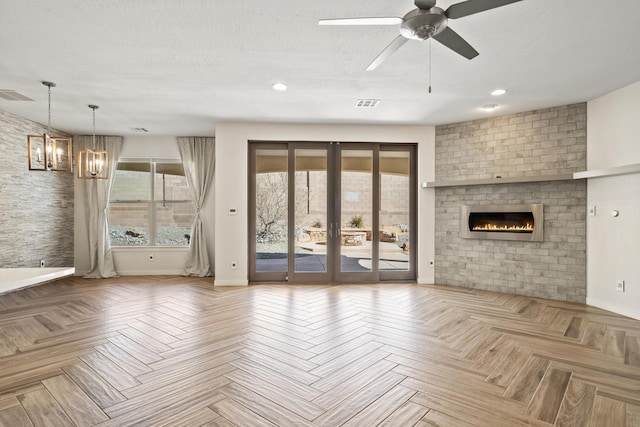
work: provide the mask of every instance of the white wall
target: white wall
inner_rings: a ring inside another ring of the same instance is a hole
[[[121,275],[174,275],[181,274],[186,258],[187,248],[149,247],[113,248],[116,271]],[[120,154],[121,158],[136,158],[181,159],[175,136],[130,136],[124,138],[122,150]],[[84,203],[84,192],[77,177],[75,187],[75,267],[77,276],[85,274],[90,268],[87,233],[85,222]],[[214,190],[215,186],[213,182],[203,208],[204,215],[202,216],[203,226],[208,241],[207,248],[209,252],[211,265],[213,266],[215,254],[214,249]],[[150,254],[154,254],[154,261],[149,263],[148,259]]]
[[[587,166],[589,170],[640,163],[640,95],[640,82],[631,85],[588,102],[587,109],[588,153],[587,160]]]
[[[247,285],[248,279],[248,140],[285,141],[397,142],[414,142],[418,144],[418,283],[434,283],[434,270],[428,266],[428,260],[434,258],[434,224],[435,196],[434,189],[422,189],[419,182],[434,180],[435,127],[429,126],[327,125],[299,124],[232,123],[217,123],[216,128],[216,160],[215,245],[217,249],[215,259],[216,270],[215,285]],[[238,262],[238,269],[233,271],[230,267],[232,261]],[[232,207],[237,209],[237,215],[229,215],[228,210]]]
[[[605,309],[640,319],[640,174],[589,179],[587,205],[596,207],[596,216],[587,216],[587,303]],[[587,102],[587,162],[589,170],[634,164],[640,164],[640,82]],[[616,280],[625,280],[625,293],[616,292]],[[620,214],[617,218],[611,215],[612,210],[618,210]]]

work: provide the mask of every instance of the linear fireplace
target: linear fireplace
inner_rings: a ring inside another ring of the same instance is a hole
[[[467,239],[517,240],[522,241],[543,241],[543,204],[531,204],[529,205],[496,205],[474,206],[462,206],[461,213],[461,220],[460,237]]]

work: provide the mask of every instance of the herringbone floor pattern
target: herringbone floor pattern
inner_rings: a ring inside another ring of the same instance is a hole
[[[129,277],[96,281],[71,278],[0,296],[0,425],[5,426],[343,426],[608,426],[640,426],[640,322],[586,306],[478,291],[407,284],[335,286],[260,285],[243,288],[213,288],[211,279],[172,277]]]

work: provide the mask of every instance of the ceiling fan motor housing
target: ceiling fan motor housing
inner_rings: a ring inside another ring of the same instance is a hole
[[[425,40],[438,34],[444,30],[447,26],[447,18],[444,13],[444,10],[438,7],[434,7],[429,10],[415,9],[406,14],[403,18],[403,22],[400,28],[400,32],[402,36],[408,39]]]

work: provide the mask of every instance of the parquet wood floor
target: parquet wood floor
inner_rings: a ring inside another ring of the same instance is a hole
[[[260,285],[240,288],[213,288],[211,279],[148,276],[89,281],[73,277],[0,296],[0,425],[5,426],[399,426],[640,426],[640,322],[587,306],[473,290],[409,284],[327,286]]]

